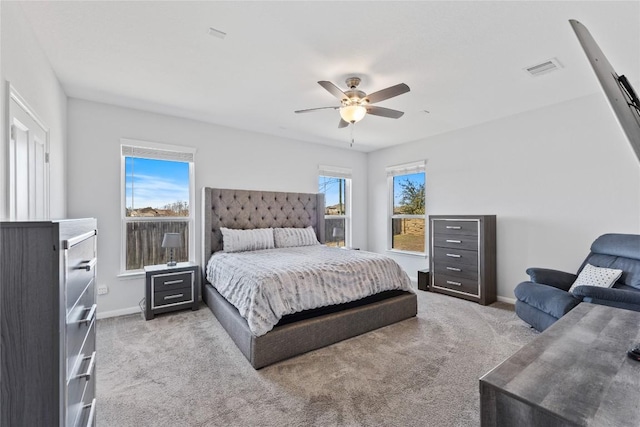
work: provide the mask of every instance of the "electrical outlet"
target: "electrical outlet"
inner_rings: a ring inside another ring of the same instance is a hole
[[[99,285],[97,289],[98,296],[99,295],[104,295],[108,293],[108,287],[105,285]]]

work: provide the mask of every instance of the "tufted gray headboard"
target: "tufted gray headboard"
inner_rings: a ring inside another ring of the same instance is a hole
[[[236,229],[242,229],[292,227],[314,227],[319,241],[324,244],[324,195],[320,193],[295,193],[246,190],[222,189],[203,187],[202,192],[203,223],[202,256],[202,268],[206,270],[206,265],[212,253],[223,249],[221,227]]]

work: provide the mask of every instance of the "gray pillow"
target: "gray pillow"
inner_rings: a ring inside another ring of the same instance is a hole
[[[223,250],[226,252],[235,252],[268,249],[274,248],[274,234],[272,228],[250,229],[246,230],[236,229],[220,228],[223,236]]]
[[[310,226],[306,228],[273,228],[274,233],[275,247],[280,248],[317,245],[320,244],[318,241],[313,227]]]

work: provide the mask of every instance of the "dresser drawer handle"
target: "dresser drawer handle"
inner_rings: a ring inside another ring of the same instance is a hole
[[[84,265],[77,267],[77,269],[84,270],[85,270],[88,272],[92,270],[95,266],[97,263],[97,258],[93,258],[92,260],[88,261],[82,261],[82,263],[86,265]]]
[[[462,270],[460,268],[450,267],[446,267],[447,270],[459,272]]]
[[[85,360],[90,359],[89,365],[88,366],[86,372],[77,376],[77,378],[85,378],[88,382],[90,379],[94,369],[95,363],[96,352],[94,351],[91,356],[89,356],[82,359]]]
[[[461,229],[461,226],[446,226],[446,229],[450,229],[459,230]]]
[[[446,240],[447,243],[455,243],[459,244],[462,242],[459,240]]]
[[[93,304],[88,313],[86,318],[79,321],[78,323],[83,324],[87,324],[93,321],[96,312],[97,304]]]
[[[459,286],[463,285],[459,282],[456,282],[447,280],[446,283],[452,285]]]
[[[65,250],[69,249],[85,240],[97,235],[97,230],[93,230],[91,231],[83,234],[64,241],[63,241],[62,245]]]
[[[91,404],[84,405],[83,408],[84,409],[90,408],[90,412],[87,421],[86,427],[91,427],[94,425],[95,411],[96,404],[96,400],[94,397]]]
[[[446,255],[447,257],[460,258],[461,256],[462,255],[454,254],[447,253]]]
[[[181,280],[176,280],[168,281],[164,282],[164,285],[172,285],[179,284],[184,282],[184,279],[179,279]]]
[[[185,295],[182,293],[173,295],[166,296],[165,295],[164,300],[167,300],[179,298],[183,297]]]

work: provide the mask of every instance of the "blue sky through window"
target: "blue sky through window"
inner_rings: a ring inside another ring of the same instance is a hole
[[[345,179],[332,177],[319,176],[319,191],[325,194],[325,206],[333,206],[339,203],[340,188],[342,187],[342,203],[345,204]]]
[[[400,205],[402,197],[402,188],[400,184],[407,180],[414,183],[415,187],[425,184],[425,173],[423,172],[418,173],[403,175],[394,176],[393,181],[394,206],[396,207]]]
[[[126,207],[135,209],[147,207],[158,208],[164,208],[166,205],[180,201],[189,203],[189,162],[160,160],[132,157],[125,157],[125,169]]]

